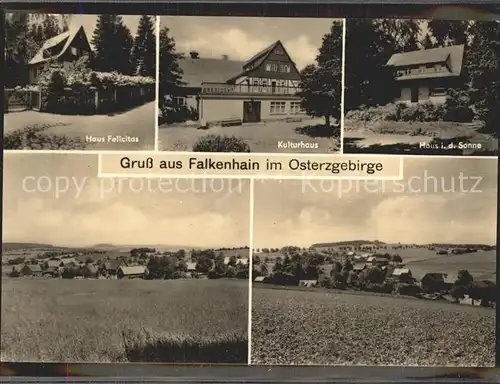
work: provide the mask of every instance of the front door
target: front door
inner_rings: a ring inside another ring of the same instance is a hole
[[[417,103],[419,99],[419,87],[417,86],[413,86],[411,89],[411,102],[413,103]]]
[[[243,116],[243,122],[260,122],[261,118],[261,102],[259,101],[244,101],[243,106],[244,111]]]

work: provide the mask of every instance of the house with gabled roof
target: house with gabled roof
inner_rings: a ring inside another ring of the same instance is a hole
[[[117,277],[120,279],[125,278],[144,278],[148,272],[147,268],[144,266],[133,266],[129,267],[121,265],[118,269],[117,273]]]
[[[47,63],[55,61],[63,63],[64,66],[79,59],[84,56],[90,56],[92,50],[83,25],[55,36],[45,41],[42,46],[35,55],[28,63],[29,79],[30,84],[36,83],[41,72]]]
[[[126,266],[126,264],[124,260],[120,259],[112,259],[107,261],[102,265],[102,269],[104,273],[106,273],[110,275],[116,275],[118,271],[121,266]]]
[[[236,120],[242,123],[284,119],[305,114],[300,105],[300,99],[297,95],[301,78],[299,71],[281,41],[276,41],[244,62],[231,60],[229,56],[225,55],[220,59],[208,58],[201,58],[197,52],[191,52],[189,57],[180,59],[179,65],[183,72],[183,80],[185,84],[180,96],[175,98],[175,103],[195,109],[198,113],[200,121],[207,123],[218,123],[230,120]]]
[[[447,90],[451,88],[456,88],[463,84],[462,73],[464,54],[464,45],[454,45],[452,46],[442,47],[401,53],[397,53],[391,56],[386,65],[393,68],[396,84],[396,91],[395,102],[413,103],[430,102],[438,104],[446,102]]]

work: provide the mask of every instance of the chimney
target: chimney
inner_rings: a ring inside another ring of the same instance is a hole
[[[199,53],[195,51],[191,51],[190,54],[191,59],[199,59]]]
[[[229,60],[229,56],[225,54],[223,56],[222,54],[222,59],[225,60]]]

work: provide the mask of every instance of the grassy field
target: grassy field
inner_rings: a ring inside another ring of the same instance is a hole
[[[132,280],[76,280],[15,278],[2,280],[2,344],[1,361],[85,362],[126,362],[131,361],[205,363],[247,363],[248,282],[243,280],[164,280],[160,281]]]
[[[319,119],[309,119],[299,123],[281,121],[251,124],[245,124],[241,126],[223,127],[216,126],[209,129],[200,129],[183,125],[173,126],[164,125],[159,127],[158,136],[160,150],[169,151],[191,151],[194,144],[199,138],[210,134],[236,136],[243,139],[250,147],[250,152],[291,153],[337,153],[340,149],[340,133],[337,129],[336,134],[326,133],[317,126],[325,122]],[[281,148],[277,146],[280,141],[297,143],[302,141],[306,143],[318,143],[318,148]]]
[[[403,298],[318,291],[297,291],[276,289],[254,286],[252,316],[252,364],[279,364],[394,365],[455,366],[493,366],[495,353],[495,313],[493,309],[456,305]]]

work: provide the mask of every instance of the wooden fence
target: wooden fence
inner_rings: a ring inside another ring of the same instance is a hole
[[[29,90],[5,89],[5,99],[4,111],[9,112],[29,110],[41,111],[50,113],[71,114],[102,114],[122,111],[136,107],[155,100],[155,84],[141,84],[141,85],[121,86],[113,86],[101,89],[93,87],[67,87],[61,94],[56,97],[52,98],[41,90]]]
[[[38,111],[41,109],[41,92],[38,90],[29,90],[9,89],[5,89],[4,94],[4,112],[12,112],[23,111],[31,109]]]

